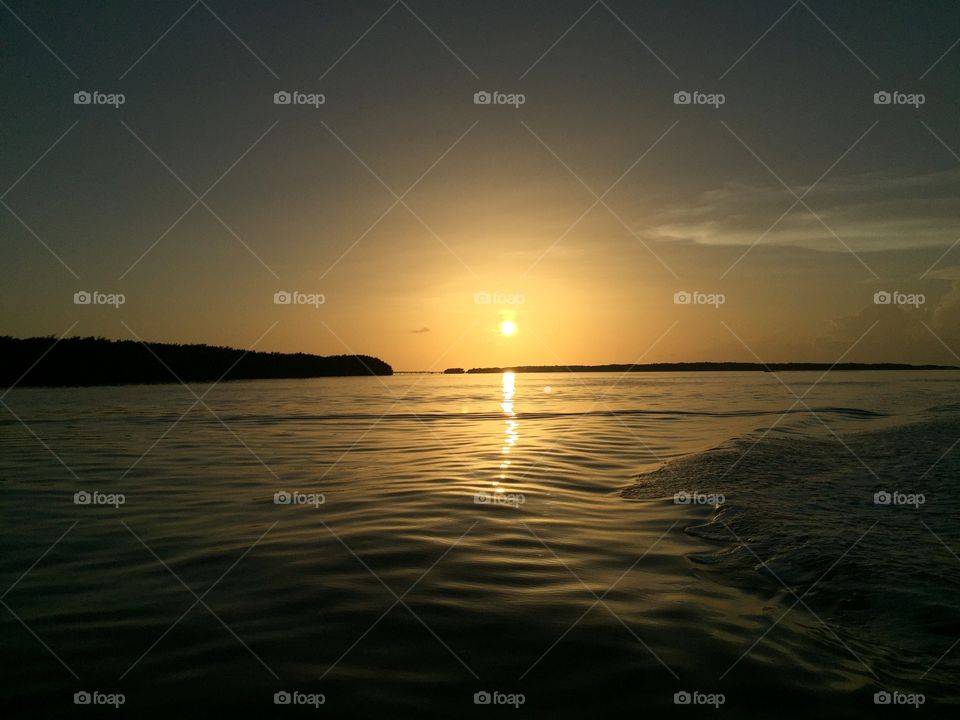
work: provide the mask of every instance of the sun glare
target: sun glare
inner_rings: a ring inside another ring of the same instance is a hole
[[[507,320],[500,323],[500,331],[503,336],[510,336],[514,335],[517,331],[517,327],[516,323],[512,321]]]

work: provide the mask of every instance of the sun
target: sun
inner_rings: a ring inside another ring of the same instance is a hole
[[[503,336],[513,336],[517,331],[517,326],[515,322],[508,320],[504,320],[500,325],[500,331]]]

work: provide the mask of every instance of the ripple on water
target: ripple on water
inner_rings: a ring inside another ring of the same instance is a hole
[[[773,702],[781,713],[850,718],[873,710],[872,692],[881,686],[927,692],[933,702],[956,702],[957,661],[950,655],[926,672],[957,636],[957,568],[945,545],[958,549],[956,467],[950,455],[920,480],[916,468],[929,467],[960,434],[954,415],[957,383],[934,374],[910,381],[832,375],[810,392],[811,412],[790,412],[783,386],[766,374],[514,377],[511,388],[498,376],[445,377],[329,380],[236,383],[217,386],[206,400],[233,432],[201,407],[176,422],[193,400],[183,389],[155,387],[16,390],[7,399],[71,471],[15,421],[0,419],[1,570],[10,585],[44,555],[4,600],[84,681],[102,688],[122,687],[132,715],[167,717],[212,701],[227,710],[272,712],[272,693],[282,687],[326,692],[329,712],[339,717],[472,715],[472,694],[482,688],[525,692],[533,716],[589,717],[672,710],[675,690],[723,691],[737,717],[766,717]],[[10,706],[52,714],[68,702],[78,683],[9,612],[0,649]],[[874,491],[925,491],[928,501],[919,511],[872,505]],[[125,494],[121,507],[77,507],[72,498],[78,488]],[[672,502],[680,490],[725,494],[720,508]],[[277,491],[323,494],[322,505],[275,505]],[[790,374],[801,392],[818,378]],[[79,521],[47,555],[51,542]]]

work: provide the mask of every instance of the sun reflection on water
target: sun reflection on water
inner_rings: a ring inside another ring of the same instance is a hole
[[[516,413],[514,407],[514,400],[516,392],[516,374],[511,371],[503,372],[501,389],[502,397],[501,408],[504,415],[504,443],[501,449],[502,460],[499,467],[499,480],[493,481],[495,492],[503,493],[504,489],[502,481],[506,481],[511,463],[509,456],[516,444],[519,436],[519,422],[516,418]]]

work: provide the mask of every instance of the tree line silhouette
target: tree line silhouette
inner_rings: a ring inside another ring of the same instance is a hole
[[[165,383],[252,379],[302,378],[331,376],[392,375],[392,366],[377,358],[363,355],[316,356],[308,354],[247,351],[227,347],[198,344],[146,343],[129,340],[112,340],[100,337],[75,337],[58,340],[54,336],[22,339],[4,336],[0,340],[0,386],[75,386]]]
[[[471,368],[465,372],[472,374],[495,373],[510,371],[525,373],[530,372],[673,372],[708,371],[765,371],[769,372],[794,371],[825,371],[829,370],[846,371],[877,370],[954,370],[960,368],[950,365],[916,365],[897,363],[840,363],[836,364],[803,362],[769,363],[740,362],[677,362],[671,363],[584,365],[563,366],[557,365],[542,366],[492,367]]]

